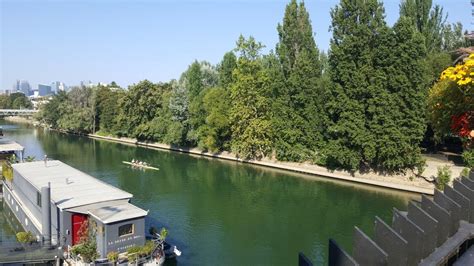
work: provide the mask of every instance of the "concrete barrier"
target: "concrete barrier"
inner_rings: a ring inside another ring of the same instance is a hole
[[[329,244],[328,265],[331,266],[354,266],[358,265],[354,259],[346,252],[341,248],[339,246],[333,239],[329,239]]]
[[[408,210],[407,217],[416,224],[419,228],[423,228],[424,233],[423,246],[423,253],[422,251],[423,256],[428,256],[437,246],[437,235],[438,221],[431,216],[417,205],[412,202],[410,202],[408,206]]]
[[[469,199],[459,192],[453,188],[449,186],[446,186],[444,190],[445,195],[447,196],[455,202],[460,206],[462,210],[466,211],[460,211],[460,217],[458,217],[462,220],[469,221],[470,217],[470,213],[471,212],[465,210],[469,210],[471,209],[471,203],[470,199]]]
[[[459,227],[460,215],[461,210],[461,206],[459,205],[439,190],[435,190],[434,201],[440,206],[449,212],[451,221],[450,224],[450,231],[449,236],[451,236],[455,234]]]
[[[354,247],[353,254],[355,261],[361,265],[387,265],[388,254],[365,234],[357,227],[355,227],[354,234]]]
[[[425,196],[422,196],[421,208],[431,216],[438,221],[439,226],[437,232],[437,246],[438,246],[445,242],[448,237],[450,231],[451,225],[451,218],[448,212],[437,204]]]
[[[387,261],[389,265],[407,265],[408,251],[408,243],[405,239],[378,217],[376,217],[375,224],[375,235],[374,239],[376,244],[380,247],[387,253],[388,257]]]
[[[423,255],[423,247],[424,231],[419,227],[405,215],[401,212],[394,208],[393,217],[392,228],[406,240],[408,244],[408,255],[407,257],[408,265],[415,265],[422,259]]]

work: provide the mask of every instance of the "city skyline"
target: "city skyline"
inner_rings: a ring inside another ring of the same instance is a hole
[[[282,20],[285,6],[288,1],[222,1],[184,1],[178,5],[170,1],[141,1],[137,2],[83,1],[66,2],[50,1],[15,1],[5,0],[1,2],[1,90],[11,89],[16,80],[28,80],[33,87],[59,80],[69,85],[79,85],[82,79],[108,83],[115,81],[122,87],[147,79],[153,82],[164,82],[177,78],[195,60],[204,60],[216,65],[220,61],[224,53],[233,49],[240,33],[246,36],[252,35],[266,46],[264,53],[274,50],[278,37],[276,27]],[[328,31],[331,21],[329,12],[339,1],[325,1],[311,2],[307,1],[306,5],[311,17],[316,43],[321,50],[327,51],[332,33]],[[471,2],[466,0],[440,0],[433,2],[443,6],[445,12],[449,13],[448,22],[461,22],[465,30],[471,30]],[[398,17],[398,9],[399,1],[384,1],[387,24],[392,25]]]

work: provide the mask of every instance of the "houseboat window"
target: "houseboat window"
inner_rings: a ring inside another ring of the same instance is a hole
[[[133,234],[134,228],[133,224],[124,224],[126,225],[119,226],[118,233],[119,231],[119,237],[131,234]]]
[[[37,191],[36,197],[37,201],[38,202],[36,202],[39,207],[42,207],[41,202],[41,193]]]

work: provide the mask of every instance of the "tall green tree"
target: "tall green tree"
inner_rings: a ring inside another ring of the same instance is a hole
[[[193,146],[197,145],[199,135],[198,130],[199,126],[205,123],[206,114],[203,105],[203,99],[206,93],[206,90],[211,87],[216,86],[218,82],[218,73],[213,65],[205,61],[200,62],[196,61],[182,74],[180,82],[184,83],[184,88],[188,91],[189,109],[189,117],[188,126],[186,134],[186,138],[187,144]]]
[[[232,134],[231,146],[233,151],[243,158],[261,158],[270,154],[272,149],[272,131],[271,120],[270,81],[268,75],[264,69],[260,52],[263,46],[252,37],[246,39],[241,35],[237,42],[237,46],[236,51],[239,55],[236,68],[233,73],[234,82],[231,87],[231,99],[232,105],[230,111],[230,115]]]
[[[124,95],[124,91],[120,88],[116,87],[112,87],[98,86],[96,94],[96,104],[97,124],[96,128],[105,133],[110,133],[115,134],[116,125],[115,120],[119,112],[119,106],[118,104],[120,100]]]
[[[379,36],[388,30],[384,18],[384,9],[381,3],[376,0],[359,1],[341,0],[339,5],[331,10],[333,37],[330,44],[331,50],[329,58],[329,69],[332,85],[328,92],[328,98],[326,104],[326,108],[329,118],[327,130],[328,145],[326,152],[328,165],[332,167],[341,167],[351,170],[359,169],[361,165],[372,162],[376,155],[376,140],[379,136],[373,135],[369,127],[378,89],[382,90],[381,86],[372,82],[376,67],[374,64],[377,59],[373,51],[380,48],[379,43]]]
[[[227,88],[233,81],[233,72],[237,65],[237,59],[234,53],[232,52],[227,52],[224,56],[221,62],[218,67],[219,75],[219,85],[223,88]]]
[[[298,3],[296,0],[292,0],[286,7],[283,23],[278,25],[279,42],[275,48],[280,62],[285,82],[281,84],[287,89],[281,91],[279,97],[288,98],[287,105],[276,111],[278,125],[276,147],[278,160],[294,160],[298,161],[308,159],[310,152],[321,146],[322,136],[321,128],[322,117],[321,95],[318,84],[322,69],[319,58],[320,54],[313,37],[313,32],[309,15],[303,2]]]
[[[440,5],[433,5],[433,0],[402,0],[400,7],[400,16],[404,16],[412,20],[416,28],[425,38],[425,45],[428,51],[438,51],[442,48],[443,40],[443,31],[446,23],[447,15],[444,14],[443,9]]]
[[[381,85],[381,89],[377,93],[371,108],[369,129],[375,138],[376,153],[371,163],[371,167],[391,171],[396,171],[408,169],[414,169],[424,164],[421,155],[420,143],[423,139],[426,128],[426,121],[425,114],[427,94],[427,83],[425,67],[425,61],[426,51],[423,37],[416,29],[411,20],[405,17],[401,17],[394,26],[381,37],[378,43],[381,48],[376,50],[377,66],[374,76],[374,82]]]
[[[215,87],[207,90],[203,100],[203,107],[206,113],[205,121],[199,128],[199,141],[198,145],[200,148],[215,152],[221,151],[226,149],[230,150],[229,144],[231,132],[230,129],[229,110],[230,106],[230,94],[229,90],[219,87]]]
[[[169,100],[169,109],[171,117],[170,125],[168,127],[167,133],[165,138],[165,142],[172,144],[181,145],[185,145],[186,140],[186,136],[189,126],[189,95],[183,82],[174,81],[172,84],[172,88]]]

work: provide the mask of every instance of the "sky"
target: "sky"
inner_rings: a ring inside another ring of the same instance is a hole
[[[205,60],[215,64],[221,60],[224,53],[233,49],[240,34],[247,36],[252,35],[266,46],[264,53],[274,49],[278,39],[276,27],[282,20],[287,1],[273,0],[186,0],[179,1],[123,0],[0,0],[0,90],[11,89],[16,80],[28,80],[35,89],[38,83],[49,84],[54,81],[61,81],[70,86],[79,84],[81,80],[90,80],[95,83],[116,81],[120,85],[125,87],[145,79],[155,82],[168,81],[179,76],[195,60]],[[327,51],[331,35],[329,31],[330,22],[330,9],[337,4],[338,0],[306,0],[305,3],[311,19],[317,45],[322,50]],[[448,22],[461,22],[465,29],[472,30],[471,4],[469,0],[433,0],[440,4],[448,14]],[[398,19],[400,0],[384,0],[386,19],[390,26]]]

